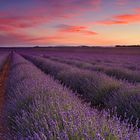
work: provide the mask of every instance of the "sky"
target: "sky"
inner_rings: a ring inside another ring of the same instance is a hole
[[[0,46],[31,46],[38,45],[42,46],[51,45],[79,45],[102,46],[125,45],[140,44],[140,0],[0,0]]]

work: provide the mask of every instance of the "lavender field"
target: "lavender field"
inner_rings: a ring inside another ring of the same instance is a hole
[[[140,48],[104,48],[74,47],[76,48],[68,47],[53,48],[22,48],[21,49],[15,48],[1,49],[0,54],[0,133],[0,140],[140,140]]]

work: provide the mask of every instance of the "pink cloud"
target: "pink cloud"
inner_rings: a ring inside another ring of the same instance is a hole
[[[9,15],[14,15],[19,16],[17,15],[24,16],[34,16],[32,15],[40,16],[44,16],[54,18],[64,17],[64,18],[68,16],[73,16],[81,14],[80,15],[84,12],[93,11],[97,9],[101,8],[101,6],[102,0],[34,0],[34,3],[32,5],[25,7],[26,6],[17,7],[17,5],[11,7],[6,9],[4,12],[5,12]],[[1,12],[3,12],[2,10]]]
[[[103,20],[96,22],[96,24],[110,25],[121,24],[126,24],[135,23],[139,23],[140,21],[140,10],[139,12],[140,9],[135,9],[136,12],[131,14],[124,14],[116,15],[110,18],[111,19]]]
[[[28,38],[31,38],[27,35],[17,34],[13,33],[9,33],[9,34],[0,35],[0,45],[6,45],[4,44],[9,45],[13,44],[11,45],[18,44],[22,44],[23,43],[24,44],[29,43],[30,44],[30,42],[28,40]]]
[[[38,45],[45,44],[50,44],[57,43],[58,41],[63,39],[63,37],[57,36],[49,36],[43,37],[45,36],[41,37],[36,37],[25,34],[17,33],[7,33],[9,34],[0,35],[0,45],[12,45],[10,44],[15,45],[24,45],[26,44],[31,45],[35,44],[33,45],[40,44]]]
[[[122,24],[128,24],[128,22],[127,21],[113,20],[105,20],[97,22],[98,24],[109,25]]]
[[[74,33],[80,33],[88,35],[97,35],[97,33],[93,31],[88,30],[86,26],[75,26],[65,25],[61,25],[59,26],[58,27],[60,32]]]
[[[113,18],[119,21],[119,20],[122,21],[129,23],[140,22],[140,13],[136,13],[132,14],[125,14],[114,16]]]
[[[15,28],[10,26],[4,25],[0,25],[0,31],[3,32],[8,32],[15,31]]]
[[[140,8],[136,8],[135,11],[139,13],[140,13]]]
[[[118,6],[126,6],[127,3],[128,5],[128,0],[117,0],[116,3]]]
[[[3,26],[8,27],[9,25],[9,29],[11,27],[16,29],[17,28],[27,28],[36,26],[41,24],[46,23],[50,20],[49,19],[45,17],[37,17],[31,16],[33,17],[3,17],[5,18],[1,17],[0,18],[0,26]]]
[[[35,43],[47,43],[45,42],[49,43],[47,42],[52,42],[63,39],[63,37],[59,36],[54,36],[56,35],[52,36],[40,37],[36,37],[32,38],[34,37],[30,38],[32,37],[28,38],[28,41],[33,41],[34,42],[35,40]]]

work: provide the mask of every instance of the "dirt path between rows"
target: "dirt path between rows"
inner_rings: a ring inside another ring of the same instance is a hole
[[[3,135],[5,131],[4,125],[3,122],[2,115],[5,99],[5,95],[6,81],[8,77],[10,66],[10,57],[9,57],[3,67],[1,71],[0,72],[0,140],[4,140]]]

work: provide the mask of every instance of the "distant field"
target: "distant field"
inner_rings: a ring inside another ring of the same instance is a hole
[[[140,138],[140,88],[140,48],[123,47],[113,48],[103,48],[97,47],[93,48],[89,47],[55,47],[43,48],[37,47],[35,48],[2,48],[0,54],[0,84],[1,82],[0,91],[0,137],[7,140],[86,140],[139,140]]]

